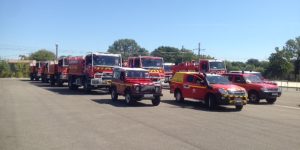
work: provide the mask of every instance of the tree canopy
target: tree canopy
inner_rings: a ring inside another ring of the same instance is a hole
[[[42,50],[39,50],[31,54],[30,55],[28,58],[29,59],[39,61],[53,60],[55,59],[55,55],[54,53],[50,51],[45,49],[40,49]]]
[[[149,55],[149,53],[146,49],[139,46],[135,40],[131,39],[120,39],[116,41],[110,46],[109,47],[107,51],[110,53],[118,54],[122,54],[122,58],[125,59],[126,59],[130,56],[136,56],[143,55],[141,56]]]

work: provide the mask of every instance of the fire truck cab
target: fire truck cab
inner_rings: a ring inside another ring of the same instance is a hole
[[[85,91],[88,92],[92,89],[103,88],[109,88],[111,83],[112,75],[114,66],[115,67],[120,67],[122,62],[120,54],[101,53],[95,52],[97,53],[91,53],[83,57],[82,56],[72,57],[69,58],[69,66],[68,85],[71,90],[79,89],[78,88],[79,86],[83,86]]]
[[[195,72],[210,73],[221,74],[226,73],[226,67],[225,62],[220,60],[214,59],[199,59],[199,61],[197,62],[194,61],[181,63],[173,67],[173,75],[177,72],[181,72],[190,71]]]
[[[128,60],[128,67],[133,68],[142,68],[148,70],[149,70],[149,75],[151,80],[157,82],[161,83],[164,82],[165,77],[165,73],[163,67],[163,62],[164,62],[162,57],[144,56],[140,56],[136,57],[129,57]]]

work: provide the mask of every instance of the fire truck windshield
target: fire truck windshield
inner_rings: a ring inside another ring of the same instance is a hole
[[[98,66],[98,65],[113,66],[120,66],[120,57],[112,56],[96,55],[94,55],[93,60],[93,65]]]
[[[129,70],[127,71],[126,72],[126,76],[129,78],[149,78],[149,73],[146,71],[139,71],[133,70]]]
[[[225,66],[223,62],[213,61],[211,62],[209,62],[210,68],[210,69],[215,70],[225,70]]]
[[[151,59],[147,58],[142,58],[142,63],[143,67],[147,68],[150,67],[148,68],[153,67],[163,67],[163,60],[161,59],[153,59],[149,58]]]
[[[219,76],[213,75],[209,76],[211,75],[207,75],[207,77],[206,77],[208,82],[210,83],[208,84],[230,84],[230,81],[228,80],[229,79],[223,76]]]
[[[171,68],[173,66],[169,65],[164,65],[164,68],[165,72],[171,72],[172,71]]]

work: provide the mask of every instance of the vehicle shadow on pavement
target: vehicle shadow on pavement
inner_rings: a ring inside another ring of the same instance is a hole
[[[270,104],[266,102],[252,103],[248,102],[247,105],[272,105],[274,104]]]
[[[39,81],[29,81],[29,83],[38,87],[40,87],[47,90],[58,94],[65,95],[106,95],[110,93],[106,90],[100,90],[90,91],[89,93],[85,93],[83,89],[81,88],[80,88],[77,90],[71,90],[67,87],[66,86],[60,87],[54,86],[50,86],[49,83],[42,83]]]
[[[217,106],[214,110],[210,110],[202,103],[194,101],[190,101],[178,102],[174,100],[161,100],[161,102],[176,106],[181,108],[185,108],[198,110],[212,112],[240,112],[234,108],[236,107],[230,106],[225,106],[227,107],[221,106]]]
[[[115,107],[156,107],[151,104],[147,104],[140,102],[136,102],[136,103],[132,105],[128,105],[126,104],[124,99],[116,100],[118,101],[113,101],[110,99],[90,99],[93,101],[99,104],[104,105],[102,104],[106,105],[109,104],[107,105],[111,105]]]

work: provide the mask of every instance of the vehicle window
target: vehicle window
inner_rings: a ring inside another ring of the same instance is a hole
[[[91,55],[87,55],[89,56],[86,56],[86,65],[91,65],[92,63]]]
[[[64,58],[63,61],[63,66],[68,66],[69,65],[69,61],[68,58]]]
[[[204,80],[199,77],[195,76],[194,78],[195,80],[193,81],[197,84],[203,84],[204,82]]]
[[[223,62],[209,62],[210,68],[211,69],[225,69],[225,66]]]
[[[202,66],[202,70],[204,70],[204,72],[207,72],[208,70],[207,64],[202,64],[201,68]]]
[[[99,65],[114,66],[120,66],[120,57],[114,56],[98,55],[93,55],[93,61],[94,65]]]
[[[142,63],[143,67],[163,67],[163,60],[161,59],[156,59],[146,58],[142,58]]]
[[[58,66],[63,66],[63,59],[62,59],[58,61]]]
[[[227,76],[229,81],[232,81],[233,79],[233,77],[231,76]]]
[[[186,80],[188,80],[186,81],[192,83],[194,79],[195,78],[191,75],[188,75]]]
[[[140,59],[135,59],[134,62],[134,67],[139,68],[140,66]]]
[[[133,70],[130,70],[126,71],[126,76],[129,78],[148,78],[149,77],[149,73],[146,71],[139,71]]]
[[[210,83],[208,84],[230,84],[230,81],[228,80],[229,79],[223,76],[219,76],[213,75],[212,76],[208,76],[206,77],[208,82]]]
[[[259,83],[263,82],[258,76],[254,75],[249,75],[251,76],[246,76],[245,78],[247,82],[255,83]]]
[[[245,83],[245,81],[242,76],[236,76],[235,78],[235,82],[238,83]]]
[[[123,80],[121,81],[125,80],[125,72],[123,71],[121,72],[120,73],[120,80]]]
[[[113,75],[113,78],[118,79],[120,79],[120,71],[115,71]]]

